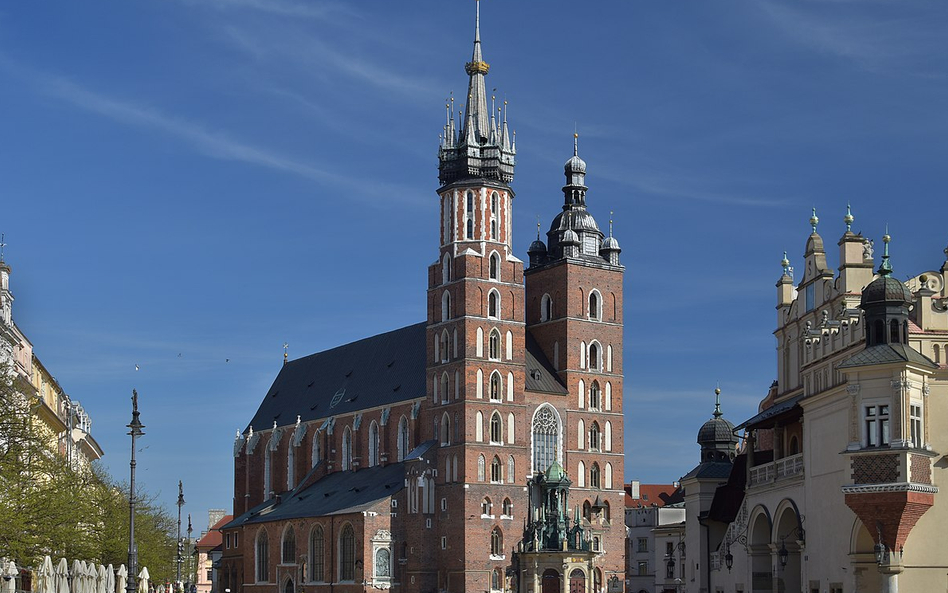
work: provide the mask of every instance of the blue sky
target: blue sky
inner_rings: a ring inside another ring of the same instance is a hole
[[[231,508],[233,433],[245,426],[280,366],[285,341],[293,358],[424,319],[426,268],[437,252],[437,141],[449,92],[463,98],[472,37],[473,1],[311,2],[288,0],[173,0],[130,3],[116,1],[4,3],[0,10],[0,228],[6,235],[17,321],[66,390],[89,410],[109,468],[121,478],[127,474],[129,391],[137,386],[146,430],[139,465],[145,485],[172,506],[180,478],[197,529],[205,528],[207,507]],[[612,209],[627,271],[625,348],[626,478],[669,483],[697,463],[696,431],[713,409],[713,387],[720,381],[725,414],[736,423],[752,415],[774,377],[775,287],[783,250],[799,265],[814,205],[833,261],[847,201],[852,203],[856,230],[878,239],[888,222],[897,277],[941,266],[948,233],[944,226],[948,138],[948,3],[933,1],[771,0],[716,2],[537,3],[482,1],[482,36],[489,86],[509,100],[509,121],[518,134],[514,242],[522,260],[540,214],[545,229],[561,205],[562,164],[570,155],[574,124],[588,168],[589,207],[603,228]]]

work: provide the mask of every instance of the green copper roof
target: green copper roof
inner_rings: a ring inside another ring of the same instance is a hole
[[[565,471],[561,465],[555,460],[549,467],[546,472],[546,477],[547,481],[558,481],[562,480],[565,476]]]

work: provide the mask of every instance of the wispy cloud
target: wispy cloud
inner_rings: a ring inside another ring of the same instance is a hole
[[[845,2],[841,1],[805,3],[764,0],[757,4],[773,24],[797,43],[811,50],[855,62],[869,71],[897,70],[901,73],[913,70],[919,57],[927,56],[931,48],[930,41],[940,38],[943,33],[935,33],[921,17],[905,17],[891,7],[897,7],[899,3],[875,3],[891,6],[874,12],[867,11],[866,2]]]
[[[226,132],[209,129],[203,124],[167,114],[155,108],[111,97],[92,90],[63,77],[30,70],[3,57],[0,61],[0,66],[24,76],[34,83],[41,93],[65,102],[77,108],[130,127],[148,129],[175,138],[202,155],[220,160],[241,162],[299,176],[323,184],[348,190],[351,198],[379,206],[423,204],[422,200],[414,200],[410,197],[419,194],[415,189],[396,184],[375,182],[343,175],[315,166],[303,160],[233,138]],[[391,196],[400,196],[394,201]],[[389,199],[376,199],[383,196]]]
[[[217,10],[251,10],[281,16],[298,18],[329,19],[343,15],[352,16],[356,14],[351,7],[341,3],[322,1],[318,3],[312,2],[298,2],[291,0],[181,0],[186,4],[193,7],[210,8]]]

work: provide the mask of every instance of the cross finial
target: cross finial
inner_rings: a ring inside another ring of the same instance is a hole
[[[609,228],[609,236],[612,237],[613,235],[613,221],[614,211],[610,211]]]
[[[4,249],[7,244],[4,242],[5,235],[4,233],[0,233],[0,263],[4,263]]]
[[[888,226],[886,223],[885,233],[882,238],[884,245],[884,250],[881,264],[877,274],[884,276],[891,275],[893,270],[889,258],[889,245],[891,238],[888,232]]]
[[[844,218],[844,222],[846,225],[846,229],[847,233],[851,232],[851,226],[854,220],[854,218],[851,212],[851,207],[849,203],[847,203],[847,212]]]
[[[284,342],[283,346],[284,350],[284,364],[286,364],[288,359],[288,343]]]
[[[537,218],[537,240],[541,239],[540,238],[540,233],[541,227],[540,216],[538,213]],[[946,248],[946,253],[948,253],[948,248]]]
[[[715,395],[715,408],[713,414],[714,417],[717,418],[721,417],[723,414],[720,409],[720,399],[721,389],[717,386],[714,391]]]
[[[575,122],[574,124],[574,156],[578,156],[578,133]]]

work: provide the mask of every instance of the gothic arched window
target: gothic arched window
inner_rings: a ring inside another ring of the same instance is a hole
[[[448,321],[451,317],[451,311],[450,294],[447,290],[442,294],[441,317],[441,322]]]
[[[597,320],[601,320],[601,298],[598,291],[592,290],[589,294],[589,307],[588,314],[590,319]]]
[[[490,422],[490,442],[495,444],[502,443],[503,439],[503,430],[501,418],[498,412],[494,412],[491,417]]]
[[[499,401],[502,400],[502,379],[500,375],[496,370],[491,374],[490,381],[490,388],[489,392],[491,400]]]
[[[491,196],[491,239],[496,240],[498,236],[498,220],[500,212],[499,207],[499,197],[497,192],[493,192]]]
[[[368,438],[369,439],[368,446],[368,466],[371,467],[379,464],[379,429],[378,424],[373,420],[369,427]]]
[[[450,420],[448,414],[444,413],[441,420],[441,445],[443,446],[450,445],[451,439],[450,424]]]
[[[588,362],[588,366],[590,370],[601,370],[601,354],[599,344],[596,342],[592,342],[589,347]]]
[[[491,254],[489,262],[489,278],[493,280],[500,280],[500,256],[495,252]]]
[[[589,401],[589,407],[592,409],[599,409],[601,404],[601,394],[600,387],[598,381],[593,381],[590,388]],[[590,348],[592,350],[595,345]]]
[[[466,195],[466,211],[467,215],[466,232],[466,239],[474,239],[474,226],[475,206],[474,202],[475,196],[473,191],[468,191]]]
[[[490,550],[492,555],[498,556],[503,555],[504,548],[503,545],[503,534],[499,527],[495,527],[491,532],[491,537]]]
[[[296,544],[295,533],[292,527],[289,527],[284,534],[282,544],[282,549],[281,562],[285,564],[295,563],[296,559]]]
[[[269,570],[269,550],[267,532],[262,528],[257,537],[255,544],[255,582],[267,582]]]
[[[540,318],[541,321],[548,321],[553,318],[552,299],[549,294],[544,294],[541,299],[541,303]]]
[[[594,462],[590,470],[590,488],[601,488],[600,473],[600,469],[597,463]]]
[[[499,293],[495,290],[490,290],[488,297],[488,317],[494,318],[498,318],[500,315],[500,298]]]
[[[499,458],[495,456],[491,463],[491,482],[498,483],[503,481],[502,469],[502,465]]]
[[[485,458],[483,454],[478,456],[477,465],[477,475],[478,481],[482,482],[485,481],[486,462]]]
[[[400,419],[398,426],[397,441],[397,453],[398,461],[402,461],[407,455],[409,451],[409,428],[407,418],[403,415]]]
[[[545,472],[558,457],[558,439],[560,430],[559,421],[553,409],[546,404],[537,409],[532,422],[533,448],[533,472]]]
[[[598,423],[594,421],[591,426],[589,434],[589,444],[590,450],[596,451],[600,450],[600,445],[601,441],[600,436],[600,429]]]
[[[321,526],[316,526],[311,535],[310,540],[310,571],[309,580],[312,581],[320,582],[325,580],[325,547],[324,534]]]
[[[339,543],[340,547],[340,581],[354,581],[355,573],[355,540],[354,531],[351,524],[347,523],[343,529],[341,534]]]
[[[488,351],[490,359],[499,360],[501,356],[500,346],[500,333],[496,328],[490,331],[489,340],[489,349]]]
[[[342,443],[342,470],[348,470],[352,469],[352,437],[350,428],[347,426],[343,434]]]

